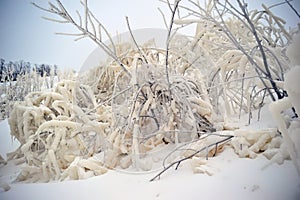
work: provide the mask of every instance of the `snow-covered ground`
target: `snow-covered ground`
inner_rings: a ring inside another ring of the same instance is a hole
[[[238,159],[232,150],[228,149],[222,155],[212,159],[208,162],[219,172],[212,176],[201,174],[193,174],[189,167],[185,165],[177,171],[170,170],[159,181],[149,182],[149,179],[153,177],[155,173],[134,175],[111,171],[103,175],[85,180],[50,183],[28,184],[12,184],[9,192],[0,192],[0,199],[64,199],[171,199],[252,199],[299,199],[300,195],[300,183],[294,167],[289,160],[282,165],[272,165],[266,170],[262,171],[260,167],[267,162],[265,158],[261,156],[254,160],[246,159]]]
[[[277,200],[288,199],[295,200],[300,199],[300,179],[293,164],[290,160],[285,161],[283,165],[273,164],[262,171],[263,166],[271,162],[261,155],[254,159],[239,158],[230,147],[219,155],[213,158],[209,158],[206,165],[215,175],[210,176],[206,174],[193,174],[189,161],[182,163],[177,171],[173,169],[169,170],[161,176],[161,179],[152,182],[148,181],[156,175],[159,171],[154,171],[150,173],[140,173],[136,174],[117,171],[112,170],[103,175],[84,180],[43,183],[16,183],[12,182],[18,172],[18,168],[11,163],[0,168],[0,185],[5,188],[8,184],[10,189],[6,193],[2,187],[0,193],[0,200],[11,199],[87,199],[183,199],[270,199]],[[11,142],[7,120],[1,122],[1,155],[16,148],[16,143]],[[275,125],[272,121],[271,116],[264,112],[260,122],[254,122],[251,126],[254,128],[265,128]]]

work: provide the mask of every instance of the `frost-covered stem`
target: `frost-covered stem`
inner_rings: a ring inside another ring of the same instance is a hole
[[[165,27],[168,29],[168,24],[167,26],[166,18],[163,12],[159,7],[158,10],[161,14],[162,15]]]
[[[169,50],[170,43],[171,37],[172,28],[174,23],[174,19],[176,11],[178,8],[178,7],[180,0],[175,0],[174,6],[172,10],[170,3],[169,2],[168,0],[168,5],[172,13],[171,16],[170,23],[168,29],[167,37],[166,42],[166,49],[165,64],[165,68],[166,76],[170,93],[171,95],[171,88],[170,84],[168,68]]]
[[[260,120],[261,112],[263,105],[264,100],[266,95],[266,90],[264,90],[263,96],[261,101],[259,105],[259,107],[257,119],[259,121]]]
[[[111,36],[107,29],[105,28],[101,22],[97,19],[89,8],[87,8],[88,10],[89,16],[90,16],[94,19],[97,24],[99,29],[99,33],[98,37],[100,41],[102,41],[101,32],[101,28],[102,28],[106,35],[108,37],[112,47],[112,50],[111,51],[114,53],[112,54],[116,54],[116,48]],[[110,48],[105,44],[103,42],[103,45],[110,50]],[[95,35],[97,38],[96,34]]]
[[[87,0],[84,1],[85,16],[85,29],[88,30],[88,13]]]
[[[280,77],[283,82],[284,80],[284,72],[282,64],[278,58],[274,53],[272,50],[265,46],[262,47],[265,48],[267,52],[269,52],[273,57],[277,63],[280,69]]]
[[[137,48],[137,49],[140,53],[141,55],[144,59],[147,64],[148,64],[148,63],[147,59],[145,55],[141,50],[135,39],[131,29],[130,26],[128,17],[126,15],[126,20],[128,29],[132,39],[134,43]]]
[[[139,134],[139,130],[138,119],[135,119],[134,122],[133,130],[132,143],[132,159],[133,167],[136,167],[134,168],[139,169],[139,140],[138,142]]]
[[[244,95],[244,86],[245,78],[244,80],[245,76],[245,73],[243,73],[242,78],[243,76],[242,80],[241,93],[240,105],[239,114],[239,118],[240,120],[242,108]]]

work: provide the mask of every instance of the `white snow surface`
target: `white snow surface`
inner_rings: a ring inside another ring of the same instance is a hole
[[[286,162],[282,165],[272,165],[266,170],[262,171],[261,167],[266,161],[261,155],[254,160],[246,159],[238,159],[232,151],[229,149],[219,157],[210,160],[210,162],[219,172],[212,176],[200,174],[193,174],[188,167],[184,165],[176,171],[171,170],[161,177],[160,181],[148,182],[155,174],[148,174],[136,175],[120,173],[115,171],[111,171],[101,176],[92,178],[86,180],[36,184],[12,184],[10,191],[0,193],[0,199],[41,199],[45,200],[49,199],[112,199],[185,199],[274,199],[299,199],[300,195],[300,190],[299,179],[291,162]]]
[[[193,174],[189,161],[182,163],[177,171],[172,168],[162,175],[160,180],[149,182],[158,172],[132,174],[113,170],[103,175],[84,180],[43,183],[16,183],[12,182],[20,168],[10,163],[0,168],[0,186],[9,185],[11,189],[5,192],[4,189],[0,188],[0,200],[19,199],[41,199],[45,200],[60,199],[141,199],[160,199],[169,200],[184,199],[250,199],[295,200],[300,199],[300,179],[293,164],[290,160],[286,161],[281,165],[273,164],[262,171],[262,167],[271,162],[261,155],[254,159],[240,158],[235,154],[231,148],[227,148],[224,152],[213,158],[209,158],[207,162],[207,167],[211,170],[215,172],[211,177],[206,174]],[[250,128],[264,128],[272,126],[274,124],[270,116],[262,112],[262,120],[256,123],[254,118],[253,123]],[[1,132],[9,133],[7,119],[1,123]],[[1,137],[1,145],[11,142],[10,137],[3,141]]]

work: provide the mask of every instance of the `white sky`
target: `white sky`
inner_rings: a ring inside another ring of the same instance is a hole
[[[38,63],[57,64],[63,67],[73,68],[79,70],[81,66],[90,53],[98,46],[88,39],[84,39],[74,43],[74,38],[67,36],[54,35],[55,32],[74,32],[73,26],[66,24],[59,24],[47,21],[41,18],[41,16],[51,17],[52,16],[34,7],[30,3],[31,1],[48,8],[47,1],[35,0],[0,0],[0,57],[8,61],[17,61],[22,59],[34,63]],[[147,28],[164,28],[163,20],[157,9],[158,7],[166,9],[166,5],[156,0],[89,0],[88,3],[91,9],[97,17],[107,28],[113,36],[117,31],[120,33],[127,31],[125,16],[129,17],[132,29]],[[299,20],[295,14],[285,5],[277,9],[281,16],[289,22],[293,27]],[[83,11],[83,9],[78,0],[62,0],[66,8],[73,14],[75,10]],[[254,4],[259,5],[263,2],[268,5],[275,2],[282,2],[274,0],[256,1],[249,0],[249,5]],[[300,11],[299,1],[295,0],[292,4]]]

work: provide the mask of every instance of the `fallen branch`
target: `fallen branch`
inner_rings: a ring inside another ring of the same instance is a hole
[[[235,136],[229,135],[220,135],[220,137],[226,137],[226,138],[219,141],[215,143],[213,143],[207,146],[200,149],[201,150],[196,151],[190,155],[186,157],[181,159],[174,162],[173,162],[166,167],[164,167],[164,169],[149,181],[153,181],[158,178],[159,179],[161,175],[173,166],[176,165],[175,170],[177,170],[180,163],[186,160],[190,159],[199,153],[209,148],[210,147],[215,146],[215,153],[217,150],[218,145],[224,143],[228,141]]]

